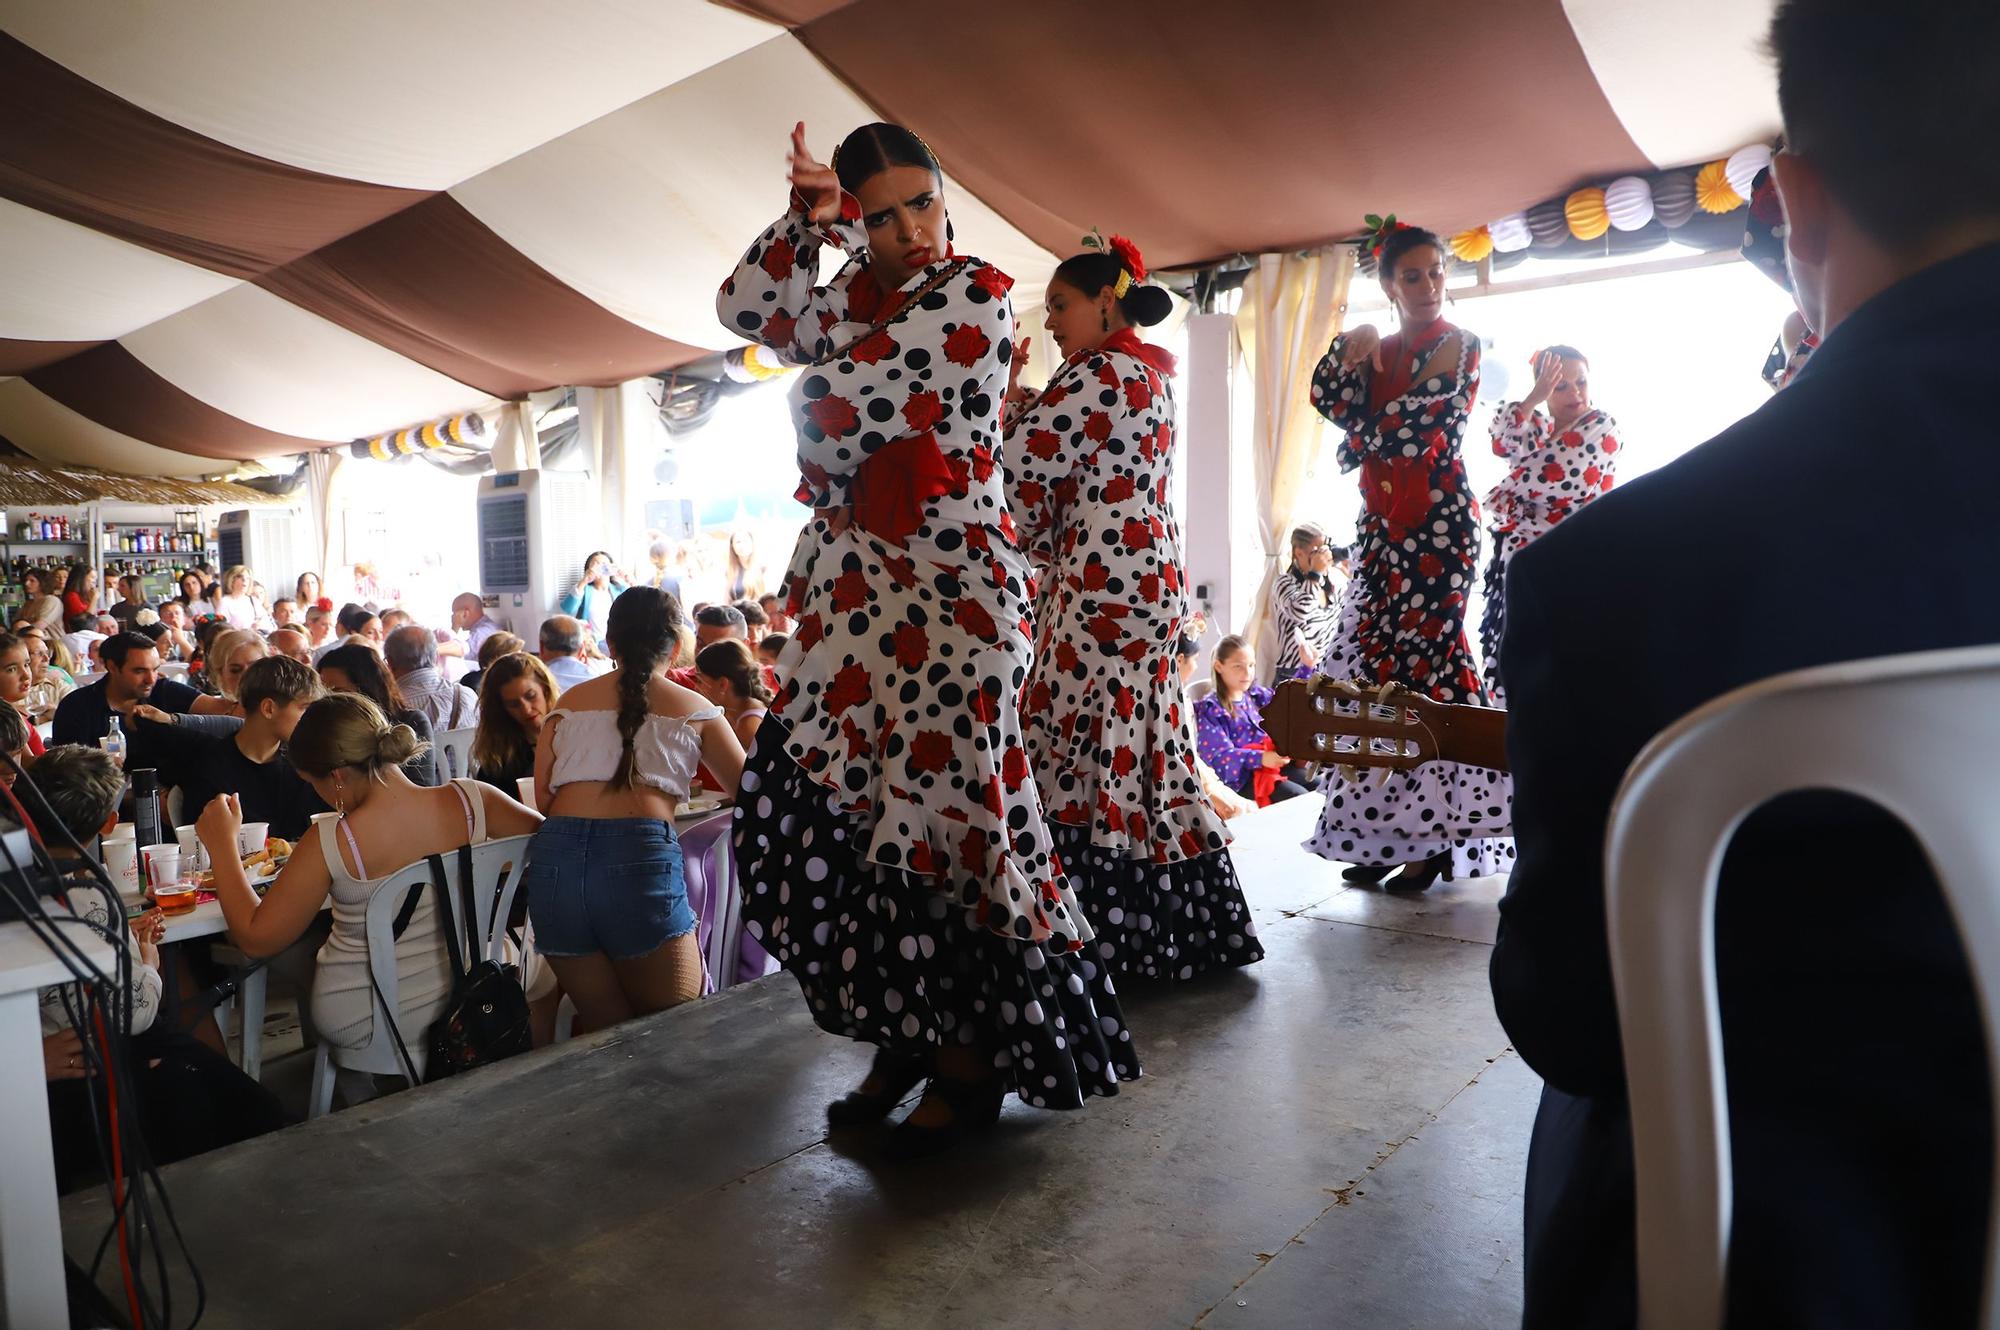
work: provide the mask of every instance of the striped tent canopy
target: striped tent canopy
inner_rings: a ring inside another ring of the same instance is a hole
[[[713,315],[713,291],[741,250],[783,207],[785,135],[801,118],[822,157],[852,125],[885,116],[917,127],[942,159],[960,249],[992,260],[1037,293],[1056,259],[1094,226],[1135,236],[1158,268],[1351,236],[1363,212],[1390,211],[1446,231],[1476,225],[1590,180],[1709,159],[1776,130],[1773,79],[1758,49],[1769,1],[1438,0],[1415,11],[1319,2],[1220,7],[1194,0],[1023,0],[1001,7],[890,0],[564,0],[200,0],[0,0],[0,436],[39,459],[147,475],[216,474],[237,461],[343,444],[563,385],[603,385],[688,364],[730,344]]]

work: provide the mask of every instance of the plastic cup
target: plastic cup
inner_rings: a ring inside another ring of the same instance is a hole
[[[182,863],[188,871],[197,872],[207,867],[205,850],[198,838],[196,825],[188,825],[175,827],[175,833],[182,857]]]
[[[263,850],[268,839],[269,822],[246,822],[239,828],[239,853],[246,858]]]
[[[130,834],[120,838],[106,837],[103,843],[103,865],[122,894],[137,895],[142,891],[138,869],[137,848]]]
[[[535,779],[531,776],[517,779],[517,788],[519,801],[531,809],[537,809]]]
[[[147,883],[156,888],[168,884],[176,883],[180,878],[180,865],[181,853],[179,845],[162,843],[145,847],[143,854]]]
[[[198,902],[198,882],[191,877],[157,885],[151,893],[154,903],[167,915],[185,914],[193,910]]]

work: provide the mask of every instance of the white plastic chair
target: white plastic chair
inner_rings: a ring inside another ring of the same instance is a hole
[[[331,1109],[335,1069],[408,1077],[388,1029],[389,1012],[401,1012],[393,922],[412,886],[418,886],[434,903],[429,862],[420,861],[386,878],[369,898],[366,915],[369,964],[381,996],[370,993],[374,1019],[369,1041],[357,1049],[335,1049],[323,1040],[317,1046],[308,1115],[318,1118]],[[485,842],[473,848],[473,899],[477,917],[468,929],[460,916],[457,854],[444,854],[451,919],[438,921],[459,930],[460,947],[470,962],[480,959],[505,960],[505,924],[525,865],[530,836],[524,835]],[[425,1073],[425,1031],[400,1028],[403,1043],[420,1078]]]
[[[1874,802],[1903,822],[1929,858],[1966,947],[1988,1038],[1988,1064],[2000,1069],[2000,827],[1992,813],[2000,797],[2000,646],[1898,656],[1810,669],[1761,681],[1704,705],[1655,739],[1634,761],[1612,810],[1607,850],[1607,903],[1612,965],[1623,1043],[1635,1156],[1640,1325],[1648,1330],[1704,1330],[1721,1326],[1733,1203],[1726,1086],[1720,1044],[1714,933],[1717,880],[1726,844],[1745,817],[1773,797],[1803,789],[1843,791]],[[1993,1272],[2000,1267],[2000,1224],[1989,1224],[1983,1326],[2000,1330]]]
[[[1188,702],[1192,704],[1212,694],[1214,690],[1214,685],[1212,679],[1202,678],[1193,681],[1188,684],[1185,691]]]
[[[433,741],[440,754],[440,760],[446,768],[444,775],[448,779],[468,777],[472,774],[472,744],[476,730],[471,727],[433,731]]]
[[[175,680],[184,681],[190,673],[190,666],[183,662],[172,661],[162,663],[159,668],[160,677]]]

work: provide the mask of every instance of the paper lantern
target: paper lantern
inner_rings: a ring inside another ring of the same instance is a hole
[[[1573,192],[1566,200],[1564,206],[1565,221],[1571,234],[1580,240],[1591,241],[1603,236],[1610,227],[1604,190],[1594,187],[1586,187]]]
[[[1686,171],[1673,171],[1661,175],[1652,185],[1655,220],[1668,229],[1676,229],[1688,223],[1697,208],[1694,175]]]
[[[1740,197],[1746,200],[1753,196],[1755,180],[1759,172],[1771,164],[1773,153],[1769,146],[1759,142],[1740,149],[1726,160],[1724,174],[1731,189]]]
[[[1604,190],[1605,206],[1611,226],[1623,232],[1640,231],[1654,219],[1655,210],[1652,189],[1644,179],[1636,176],[1625,176],[1611,182]]]
[[[1516,252],[1528,248],[1532,239],[1524,214],[1515,212],[1489,223],[1487,228],[1495,250],[1504,253]]]
[[[1561,246],[1569,237],[1569,230],[1563,204],[1560,200],[1549,200],[1531,207],[1525,216],[1535,247],[1549,248]]]
[[[1702,167],[1696,175],[1695,184],[1696,201],[1701,209],[1712,214],[1726,214],[1742,206],[1746,200],[1730,186],[1726,172],[1726,161],[1714,161]]]
[[[1486,226],[1479,226],[1452,236],[1447,243],[1452,255],[1465,262],[1475,264],[1488,257],[1494,251],[1494,242]]]

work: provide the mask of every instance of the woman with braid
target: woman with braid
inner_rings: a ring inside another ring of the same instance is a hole
[[[581,1025],[598,1029],[691,1000],[703,990],[703,967],[672,819],[702,763],[732,790],[740,778],[744,754],[719,706],[665,677],[685,622],[676,600],[658,589],[637,586],[611,603],[605,644],[618,669],[570,688],[545,722],[535,753],[536,804],[548,814],[532,844],[524,880],[537,944],[576,1006]]]

